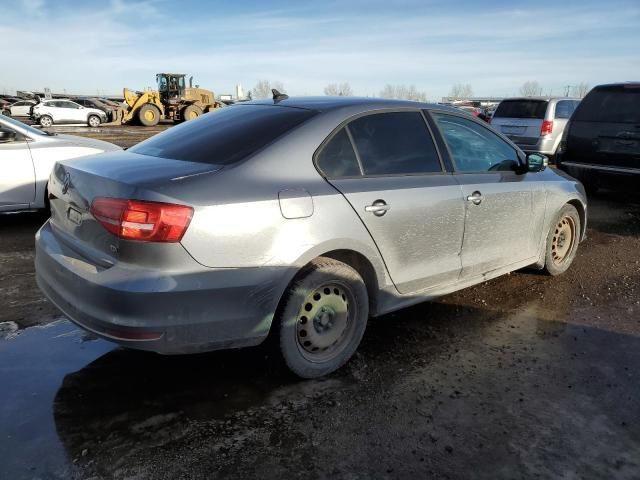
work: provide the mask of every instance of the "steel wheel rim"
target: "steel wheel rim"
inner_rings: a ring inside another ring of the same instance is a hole
[[[154,121],[155,119],[155,112],[151,109],[149,109],[144,112],[144,116],[145,120],[150,121]]]
[[[576,236],[576,225],[574,219],[569,216],[564,216],[555,227],[551,248],[553,263],[558,266],[563,264],[569,257],[574,248]]]
[[[348,286],[340,282],[328,282],[313,290],[306,296],[300,307],[296,320],[296,335],[298,347],[301,353],[307,360],[317,363],[326,362],[336,357],[345,347],[349,342],[354,330],[356,309],[353,293]]]

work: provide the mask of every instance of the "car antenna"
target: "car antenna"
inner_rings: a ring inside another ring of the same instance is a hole
[[[285,94],[278,91],[277,89],[273,88],[272,91],[274,103],[275,101],[276,103],[280,101],[285,100],[289,98],[289,96]]]

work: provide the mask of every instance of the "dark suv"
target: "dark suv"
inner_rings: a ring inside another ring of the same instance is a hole
[[[580,180],[589,190],[594,191],[603,184],[626,180],[636,182],[640,175],[640,82],[595,86],[578,106],[565,130],[557,161],[558,167]]]

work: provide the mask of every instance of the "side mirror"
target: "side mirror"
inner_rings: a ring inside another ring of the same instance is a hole
[[[529,153],[526,158],[527,164],[527,172],[539,172],[544,170],[548,165],[548,158],[544,155],[537,153]]]
[[[0,143],[6,143],[14,141],[16,138],[16,132],[12,130],[0,128]]]

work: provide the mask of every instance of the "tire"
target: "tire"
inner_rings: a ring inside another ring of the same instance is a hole
[[[51,127],[54,123],[52,117],[48,115],[44,115],[40,117],[38,121],[41,126],[45,128]]]
[[[580,239],[581,229],[580,217],[575,207],[566,203],[562,208],[556,217],[547,236],[545,256],[545,264],[544,269],[546,273],[552,276],[556,276],[562,274],[569,268],[575,257]]]
[[[91,127],[94,128],[98,127],[101,123],[99,116],[95,115],[90,115],[88,118],[87,124]]]
[[[291,284],[283,297],[274,326],[274,338],[278,339],[279,353],[290,371],[303,378],[317,378],[335,371],[346,363],[355,352],[365,331],[369,312],[367,288],[361,276],[349,265],[333,259],[321,257],[312,262],[300,272]]]
[[[183,109],[182,114],[182,120],[185,121],[192,120],[202,115],[203,113],[202,109],[196,105],[189,105]]]
[[[154,126],[158,124],[160,120],[160,110],[154,104],[147,103],[142,106],[138,111],[137,117],[140,123],[145,126]]]

